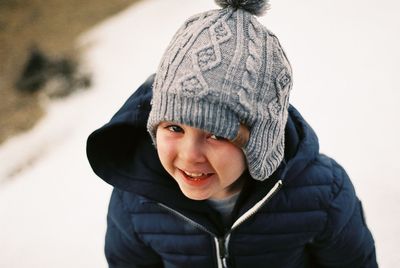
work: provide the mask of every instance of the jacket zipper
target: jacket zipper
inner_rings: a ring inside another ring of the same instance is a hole
[[[251,217],[273,197],[282,186],[282,180],[279,180],[273,187],[266,195],[265,197],[258,202],[250,209],[235,221],[230,230],[226,233],[224,237],[220,238],[212,232],[202,225],[194,221],[177,211],[161,203],[157,203],[159,205],[185,221],[195,227],[209,234],[213,237],[215,245],[218,264],[218,268],[228,268],[227,259],[228,261],[229,253],[228,249],[231,233],[247,220]]]
[[[258,202],[250,209],[240,217],[234,222],[231,228],[225,235],[221,242],[221,243],[224,247],[223,253],[224,251],[225,253],[224,260],[226,264],[228,257],[229,259],[229,250],[228,250],[230,239],[232,232],[236,229],[247,220],[251,217],[258,212],[258,210],[264,206],[278,191],[282,186],[282,180],[279,180],[267,194]],[[223,266],[224,268],[228,266]]]
[[[235,221],[231,228],[230,233],[245,221],[252,216],[262,207],[272,198],[281,187],[282,185],[282,180],[279,180],[273,187],[266,195],[265,197],[258,202],[250,209]]]

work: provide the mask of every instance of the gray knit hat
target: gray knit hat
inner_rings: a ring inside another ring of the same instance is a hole
[[[265,180],[276,170],[284,156],[284,131],[288,114],[288,98],[292,83],[292,74],[290,64],[276,36],[259,23],[254,15],[261,15],[268,6],[268,1],[246,0],[215,0],[223,8],[209,11],[190,17],[174,36],[162,59],[154,81],[152,105],[147,127],[155,143],[156,128],[161,121],[171,121],[192,126],[231,140],[236,137],[241,123],[250,129],[250,139],[243,149],[251,176],[257,180]]]

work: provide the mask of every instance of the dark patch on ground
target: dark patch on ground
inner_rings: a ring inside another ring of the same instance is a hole
[[[67,96],[77,88],[86,88],[90,83],[90,77],[80,70],[79,50],[75,47],[75,40],[79,35],[104,19],[121,11],[139,0],[88,0],[84,1],[78,0],[0,0],[0,7],[0,140],[0,144],[9,137],[29,129],[40,119],[44,112],[39,100],[44,91],[48,96],[55,97]],[[31,55],[33,46],[43,55]],[[30,61],[34,62],[32,69],[27,67]],[[44,70],[46,74],[42,75],[37,69]],[[24,77],[22,82],[20,77]]]

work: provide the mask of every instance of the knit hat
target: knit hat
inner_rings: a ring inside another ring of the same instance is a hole
[[[250,174],[254,179],[262,181],[268,178],[278,167],[284,156],[284,130],[288,114],[288,98],[292,83],[292,74],[290,64],[276,36],[259,23],[254,15],[260,15],[268,8],[268,1],[246,0],[215,0],[222,9],[213,10],[190,17],[174,36],[162,58],[154,80],[152,106],[147,125],[149,132],[155,144],[156,128],[161,121],[171,121],[197,128],[231,140],[237,136],[240,124],[247,126],[250,131],[249,141],[242,149],[245,155]]]

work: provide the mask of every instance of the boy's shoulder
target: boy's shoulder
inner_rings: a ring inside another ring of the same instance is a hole
[[[290,169],[287,175],[287,180],[283,179],[283,187],[277,197],[273,202],[273,210],[281,211],[305,211],[318,213],[322,213],[320,216],[324,218],[336,217],[334,214],[338,213],[337,217],[346,219],[352,212],[352,210],[358,201],[354,188],[350,179],[343,167],[332,158],[323,154],[317,154],[315,158],[307,163],[303,169],[295,174],[291,174]]]
[[[343,190],[349,190],[354,191],[351,181],[344,168],[334,159],[324,154],[318,154],[313,161],[310,161],[304,169],[294,177],[291,178],[286,184],[287,187],[296,187],[315,188],[320,189],[325,188],[329,194],[328,200],[332,200]]]

